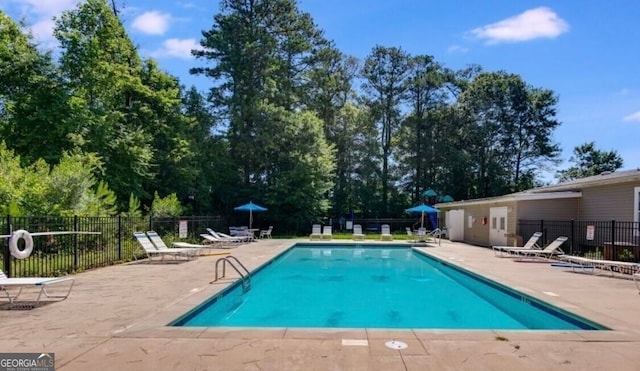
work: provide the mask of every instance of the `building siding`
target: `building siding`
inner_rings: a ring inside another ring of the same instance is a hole
[[[583,220],[595,220],[602,221],[606,220],[629,221],[633,221],[634,199],[634,188],[640,185],[638,182],[619,184],[590,188],[582,190],[583,198],[580,218]]]
[[[577,220],[580,216],[580,198],[573,198],[571,199],[562,199],[527,201],[520,201],[518,207],[517,219],[532,220],[542,219],[551,220]]]

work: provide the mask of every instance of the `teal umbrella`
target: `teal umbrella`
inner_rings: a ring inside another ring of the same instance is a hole
[[[420,205],[416,206],[406,209],[406,212],[411,213],[421,213],[421,227],[424,227],[424,215],[427,214],[435,214],[441,212],[436,208],[423,203]]]
[[[440,198],[439,202],[452,202],[455,200],[449,195],[445,195]]]
[[[249,225],[249,229],[253,228],[252,227],[253,212],[260,212],[267,211],[268,209],[259,205],[255,204],[251,201],[249,203],[238,206],[234,208],[234,210],[239,211],[248,211],[250,214]]]
[[[434,197],[438,194],[433,190],[431,189],[425,190],[427,191],[422,192],[421,196],[424,197]]]

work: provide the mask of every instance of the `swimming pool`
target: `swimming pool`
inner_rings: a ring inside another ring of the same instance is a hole
[[[389,246],[331,246],[297,245],[282,254],[251,276],[251,290],[243,292],[241,285],[236,284],[211,298],[173,322],[173,326],[348,328],[461,329],[558,330],[572,330],[583,329],[594,330],[606,328],[513,290],[407,247]]]

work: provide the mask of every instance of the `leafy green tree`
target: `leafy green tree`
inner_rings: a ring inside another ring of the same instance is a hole
[[[465,118],[464,135],[464,147],[471,152],[471,157],[476,159],[473,170],[475,187],[473,197],[485,197],[503,194],[528,188],[532,183],[531,178],[535,171],[556,160],[559,155],[559,146],[552,141],[553,130],[561,124],[555,119],[557,99],[551,91],[534,88],[528,85],[518,75],[499,73],[480,73],[460,95],[458,102]]]
[[[328,45],[308,14],[300,12],[294,0],[257,0],[249,2],[238,0],[223,0],[220,4],[220,13],[215,15],[212,29],[203,32],[202,50],[192,52],[200,59],[205,59],[211,66],[192,69],[192,73],[205,75],[214,82],[208,97],[216,116],[223,122],[229,153],[228,158],[232,160],[239,182],[230,187],[237,189],[233,202],[244,200],[248,197],[280,200],[280,189],[289,187],[295,175],[295,184],[313,185],[326,196],[325,182],[315,182],[333,175],[332,171],[317,179],[316,171],[303,171],[291,159],[303,160],[312,153],[320,160],[330,162],[315,168],[325,171],[333,169],[332,158],[324,156],[326,144],[325,137],[314,129],[317,121],[313,120],[305,105],[308,70],[315,65],[320,50]],[[326,212],[327,202],[316,202],[315,191],[296,204],[297,211],[288,214],[309,218],[314,214]],[[291,132],[297,133],[298,137],[290,137]],[[296,143],[305,143],[304,147]]]
[[[2,83],[0,87],[0,138],[4,139],[8,147],[17,151],[24,163],[32,163],[41,157],[51,164],[58,162],[63,151],[73,148],[68,134],[75,131],[66,87],[57,67],[53,64],[50,53],[41,54],[31,39],[31,35],[23,33],[19,26],[10,19],[4,12],[0,11],[0,79]]]
[[[439,177],[438,170],[445,159],[441,158],[442,148],[440,148],[442,126],[445,122],[438,120],[437,110],[444,108],[453,98],[450,90],[451,72],[443,67],[430,56],[424,55],[409,58],[409,73],[406,82],[407,94],[407,102],[411,108],[409,114],[403,121],[397,150],[398,168],[401,173],[401,183],[405,189],[411,193],[411,199],[415,201],[420,199],[420,193],[428,188],[433,188],[436,184]]]
[[[13,151],[7,149],[4,143],[0,143],[0,171],[3,175],[3,181],[0,185],[0,210],[15,215],[107,216],[116,214],[115,203],[116,199],[114,194],[105,183],[97,180],[95,176],[102,164],[95,154],[63,153],[59,163],[51,167],[42,159],[21,167],[19,156],[14,155]]]
[[[179,216],[183,213],[183,208],[175,193],[170,194],[165,197],[159,197],[158,192],[155,192],[153,201],[151,209],[151,213],[153,217],[168,217]]]
[[[75,117],[78,127],[73,137],[74,143],[86,153],[97,153],[105,163],[103,179],[107,180],[122,202],[133,192],[136,196],[148,196],[142,185],[152,177],[152,139],[150,127],[157,122],[149,119],[145,112],[157,112],[140,98],[154,96],[154,91],[142,83],[142,66],[136,50],[126,33],[122,25],[105,0],[86,0],[74,10],[64,12],[56,21],[54,33],[61,46],[60,64],[71,91],[71,101],[76,113]]]
[[[318,61],[309,72],[309,82],[305,90],[309,108],[313,110],[323,122],[325,136],[329,144],[335,147],[336,176],[334,188],[331,193],[332,215],[345,214],[352,208],[352,195],[350,191],[350,184],[354,166],[352,153],[360,123],[361,111],[353,102],[355,95],[351,87],[360,69],[358,60],[353,57],[345,56],[332,46],[318,52]]]
[[[389,212],[388,206],[389,188],[391,184],[389,164],[393,162],[394,140],[400,128],[401,116],[401,105],[405,98],[406,86],[409,70],[409,55],[401,49],[393,47],[389,48],[379,46],[375,46],[370,54],[366,59],[361,74],[364,79],[363,88],[373,119],[379,129],[379,140],[381,151],[381,183],[382,211]]]
[[[619,154],[614,150],[610,151],[597,150],[593,141],[574,147],[573,156],[568,160],[576,164],[567,169],[558,171],[555,176],[561,182],[568,181],[601,174],[605,172],[613,172],[623,167],[623,160]]]

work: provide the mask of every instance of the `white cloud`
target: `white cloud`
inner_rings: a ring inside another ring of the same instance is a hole
[[[640,122],[640,111],[636,111],[636,112],[626,116],[623,119],[623,121],[628,122]]]
[[[26,16],[34,13],[46,18],[50,18],[51,16],[60,14],[64,10],[68,10],[75,7],[79,3],[82,1],[78,0],[10,0],[10,2],[21,8],[22,14]]]
[[[161,13],[157,11],[153,11],[149,12],[146,12],[139,16],[134,19],[132,23],[132,28],[146,34],[160,35],[164,34],[167,30],[169,26],[171,19],[171,15],[166,13]]]
[[[545,7],[538,7],[540,8],[531,9],[510,18],[472,30],[471,34],[477,38],[486,40],[486,44],[494,44],[506,42],[518,42],[531,40],[539,38],[554,38],[568,31],[569,27],[568,23],[561,18],[554,12],[550,9]]]
[[[448,53],[464,53],[468,52],[469,49],[468,48],[457,45],[452,45],[447,49]]]
[[[53,48],[57,45],[57,41],[53,36],[54,23],[52,17],[61,15],[62,11],[74,9],[82,0],[8,0],[7,4],[10,4],[18,15],[16,19],[24,18],[36,41],[46,48]]]
[[[164,41],[162,47],[151,54],[152,56],[157,58],[162,57],[173,57],[183,59],[190,59],[194,57],[190,54],[192,49],[202,49],[198,42],[193,38],[185,39],[180,39],[172,38]]]

